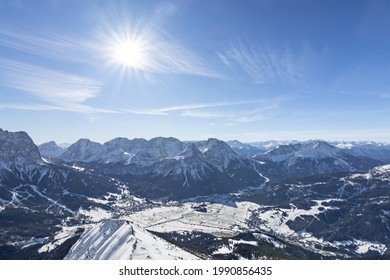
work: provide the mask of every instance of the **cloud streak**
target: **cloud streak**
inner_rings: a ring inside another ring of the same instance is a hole
[[[241,41],[234,44],[231,44],[229,48],[221,52],[217,52],[217,55],[224,65],[228,66],[231,69],[237,68],[242,70],[245,74],[249,76],[254,83],[258,84],[275,83],[298,84],[302,82],[305,78],[305,65],[306,61],[303,54],[294,54],[291,50],[287,49],[282,51],[268,47],[250,44],[245,44]]]
[[[123,110],[126,112],[134,114],[151,115],[160,115],[164,116],[177,115],[183,117],[188,117],[201,119],[218,120],[222,121],[230,125],[234,124],[256,122],[265,120],[279,113],[279,108],[282,103],[290,99],[288,98],[273,98],[265,100],[255,100],[231,102],[227,101],[223,102],[208,103],[192,104],[188,104],[157,108],[155,109],[133,109]]]
[[[179,111],[187,111],[195,109],[201,109],[217,107],[235,106],[242,105],[250,104],[254,102],[255,101],[245,101],[231,102],[226,101],[222,102],[206,103],[188,104],[171,106],[158,108],[156,109],[129,109],[123,110],[130,113],[138,114],[151,115],[167,115],[172,112]]]
[[[0,27],[0,45],[9,48],[27,53],[61,61],[83,63],[93,63],[97,56],[95,55],[97,51],[96,46],[81,38],[73,38],[62,35],[59,35],[48,32],[44,32],[28,29],[30,28],[18,29],[7,25],[1,24]]]
[[[0,58],[0,69],[2,72],[1,82],[6,86],[21,90],[40,99],[54,103],[59,102],[65,102],[80,103],[86,100],[97,96],[100,90],[101,83],[91,79],[75,75],[52,70],[47,68],[32,65],[12,60]]]
[[[176,42],[172,41],[162,41],[161,39],[157,39],[155,46],[150,52],[150,63],[146,69],[152,72],[160,72],[182,74],[201,76],[209,77],[214,78],[222,78],[223,76],[216,71],[208,68],[205,62],[199,57],[188,50]]]
[[[239,101],[233,102],[226,101],[222,102],[206,103],[194,104],[190,104],[164,107],[157,110],[164,112],[177,111],[192,109],[198,109],[207,108],[218,107],[233,106],[250,104],[254,102],[255,101]]]
[[[31,103],[27,104],[6,103],[4,104],[0,104],[0,109],[25,110],[23,111],[38,111],[42,112],[57,111],[61,111],[81,113],[87,114],[106,113],[119,113],[115,111],[104,109],[95,108],[91,106],[83,104],[68,104],[64,103],[58,106],[54,105],[46,104]]]
[[[31,104],[30,110],[36,110],[39,108],[43,110],[61,110],[78,112],[82,113],[101,112],[108,112],[108,110],[94,108],[83,103],[90,99],[98,96],[102,85],[101,83],[92,79],[76,75],[70,74],[12,60],[0,58],[0,84],[4,86],[18,90],[27,94],[36,99],[43,101],[45,104]],[[26,105],[21,104],[17,105],[13,104],[8,104],[8,108],[21,109],[28,109]],[[3,108],[7,107],[3,104]]]

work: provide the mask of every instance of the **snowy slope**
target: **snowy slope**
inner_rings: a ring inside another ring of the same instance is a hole
[[[241,159],[239,155],[232,150],[230,146],[226,143],[217,139],[211,138],[206,141],[202,141],[196,142],[196,146],[206,159],[220,170],[225,169],[228,167],[230,161],[235,160],[240,161]]]
[[[198,259],[197,257],[177,247],[150,233],[138,226],[127,221],[119,220],[107,220],[96,225],[82,235],[78,241],[73,245],[65,259],[72,260],[130,260],[128,259],[137,260],[154,259],[159,260]]]
[[[264,141],[248,143],[250,145],[263,150],[268,151],[269,151],[278,147],[281,145],[288,145],[300,143],[299,141],[293,140],[271,140],[269,141]]]
[[[285,175],[286,178],[294,178],[310,176],[321,174],[340,172],[352,172],[358,170],[367,170],[376,166],[383,164],[382,162],[373,158],[365,157],[357,155],[355,156],[344,151],[346,150],[332,145],[327,142],[320,140],[312,140],[310,141],[286,145],[281,145],[261,155],[254,156],[254,159],[274,164],[274,169],[279,170],[279,174]],[[272,179],[279,180],[284,176],[277,178],[278,173],[273,174],[267,174],[266,170],[261,172]]]
[[[301,143],[286,145],[281,145],[276,148],[269,151],[264,154],[264,158],[274,162],[281,162],[295,157],[301,158],[320,159],[332,157],[336,158],[340,156],[340,151],[335,147],[323,141],[309,141],[305,143]]]
[[[42,156],[49,157],[53,157],[55,158],[61,156],[65,151],[66,150],[57,145],[54,141],[49,141],[51,142],[44,143],[38,146],[40,152]]]
[[[88,139],[81,139],[67,148],[67,150],[59,157],[65,161],[74,162],[93,162],[97,161],[101,158],[101,154],[104,152],[101,143],[93,142]]]
[[[377,142],[365,141],[353,141],[349,142],[343,141],[341,142],[332,142],[333,145],[340,149],[344,152],[351,155],[356,156],[368,157],[374,159],[381,160],[385,162],[390,162],[390,144]]]
[[[221,200],[221,202],[211,203],[207,202],[203,203],[191,202],[185,203],[175,206],[165,206],[157,208],[148,209],[144,211],[137,212],[126,217],[126,219],[133,221],[149,230],[157,232],[169,232],[200,231],[219,236],[232,236],[248,228],[247,224],[247,220],[250,216],[252,210],[256,209],[259,205],[248,202],[241,202],[225,201]]]
[[[390,230],[389,223],[389,210],[390,201],[389,197],[390,165],[383,165],[374,168],[364,173],[351,173],[342,177],[337,174],[333,174],[296,180],[269,186],[262,192],[251,198],[257,203],[262,206],[253,212],[251,225],[262,230],[281,236],[316,251],[321,247],[322,253],[341,254],[360,256],[361,254],[384,255],[390,247],[388,235]]]

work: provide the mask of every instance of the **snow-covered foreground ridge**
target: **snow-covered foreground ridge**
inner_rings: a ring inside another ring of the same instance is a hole
[[[184,259],[189,260],[198,259],[197,257],[181,249],[150,233],[144,229],[128,221],[110,219],[97,224],[85,232],[70,250],[65,259],[72,260],[144,260],[148,259],[163,260],[173,260]]]

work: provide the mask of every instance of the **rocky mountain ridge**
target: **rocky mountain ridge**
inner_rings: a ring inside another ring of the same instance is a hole
[[[302,142],[265,143],[268,148],[255,155],[247,151],[255,151],[236,142],[228,144],[216,139],[193,142],[183,142],[177,139],[158,137],[150,140],[117,138],[102,144],[83,139],[62,149],[52,141],[40,146],[41,153],[26,132],[14,133],[0,130],[0,258],[64,258],[75,243],[76,252],[85,252],[68,258],[98,258],[97,252],[104,252],[104,256],[118,257],[113,250],[105,251],[102,244],[92,242],[92,235],[87,235],[91,228],[97,233],[104,228],[103,235],[112,231],[109,243],[127,256],[132,249],[119,242],[123,236],[135,230],[149,241],[156,240],[170,246],[154,236],[159,236],[202,257],[209,258],[346,258],[385,258],[389,256],[389,192],[388,187],[390,170],[386,154],[387,145],[355,143],[355,150],[345,143],[337,144],[317,140]],[[82,244],[93,244],[96,251],[86,251]],[[142,256],[153,256],[153,245]],[[133,225],[114,222],[124,219]],[[209,251],[206,244],[213,244]]]

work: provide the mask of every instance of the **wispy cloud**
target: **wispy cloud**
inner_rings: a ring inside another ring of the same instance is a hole
[[[271,104],[271,103],[260,106],[257,107],[252,110],[246,111],[242,111],[234,118],[230,119],[231,122],[236,123],[245,123],[258,122],[266,120],[274,116],[279,114],[279,109],[280,105],[279,102]]]
[[[59,102],[81,103],[90,98],[97,96],[100,90],[101,83],[91,79],[71,74],[65,73],[12,60],[0,58],[1,81],[4,85],[21,90],[41,99],[47,101],[54,103]]]
[[[13,109],[18,110],[37,111],[61,111],[65,110],[63,107],[51,105],[40,104],[36,103],[26,104],[6,103],[2,103],[1,105],[0,103],[0,109]]]
[[[180,116],[186,117],[190,117],[204,119],[218,119],[230,125],[249,123],[254,122],[263,121],[279,113],[279,104],[272,104],[274,105],[266,104],[256,104],[258,102],[255,102],[255,106],[253,109],[242,109],[232,108],[225,110],[218,110],[220,111],[212,110],[184,110],[180,112]]]
[[[43,104],[31,104],[31,108],[27,108],[27,105],[20,104],[16,105],[8,104],[8,108],[36,110],[64,110],[84,113],[99,112],[108,112],[108,110],[94,108],[83,103],[92,98],[98,96],[102,83],[89,78],[57,71],[50,69],[3,58],[0,58],[0,84],[4,86],[16,89],[27,94],[36,99],[43,101]],[[7,105],[3,104],[3,108]]]
[[[253,101],[239,101],[235,102],[223,101],[225,102],[203,103],[191,104],[187,104],[171,106],[163,107],[155,109],[129,109],[123,110],[130,113],[138,114],[151,115],[167,115],[171,112],[179,111],[184,112],[189,112],[189,110],[198,109],[203,109],[207,108],[220,107],[233,106],[249,104],[253,103]]]
[[[221,74],[207,66],[207,63],[201,58],[195,54],[188,50],[178,43],[172,40],[168,41],[159,41],[159,38],[155,44],[154,43],[155,47],[150,51],[150,63],[145,69],[154,72],[160,72],[184,74],[209,77],[216,78],[220,78],[224,77]]]
[[[168,115],[168,113],[160,111],[159,109],[127,109],[122,111],[126,112],[139,115]]]
[[[234,114],[227,112],[220,111],[216,111],[194,110],[183,110],[180,114],[181,116],[186,117],[191,117],[205,119],[213,119],[230,118],[234,117]]]
[[[69,104],[64,103],[58,106],[54,105],[47,104],[31,103],[26,104],[8,103],[0,104],[0,109],[24,110],[27,111],[38,111],[42,112],[49,111],[62,111],[82,113],[86,114],[107,113],[119,113],[115,111],[104,109],[95,108],[91,106],[83,104]]]
[[[0,24],[0,45],[9,48],[35,55],[37,55],[48,58],[62,61],[84,63],[92,63],[97,58],[96,53],[98,51],[94,45],[82,38],[73,38],[69,36],[56,34],[49,32],[38,31],[25,27],[22,29],[3,24]]]
[[[193,109],[198,109],[207,108],[218,107],[233,106],[249,104],[255,101],[236,101],[234,102],[224,101],[222,102],[207,103],[193,104],[179,105],[160,108],[159,111],[165,112],[176,111],[186,110]]]
[[[287,48],[282,50],[265,46],[250,44],[245,44],[241,41],[230,44],[230,47],[221,52],[217,52],[217,55],[222,62],[224,64],[230,68],[239,68],[251,78],[253,82],[257,84],[274,83],[280,83],[299,84],[304,80],[306,72],[304,65],[306,61],[303,54],[294,53]]]
[[[152,115],[163,115],[167,116],[171,115],[175,115],[183,117],[187,117],[203,119],[215,120],[217,119],[230,125],[234,124],[255,122],[258,121],[262,121],[278,114],[280,105],[290,99],[291,98],[272,98],[265,100],[253,100],[230,102],[228,101],[222,102],[195,104],[189,104],[164,107],[153,109],[128,109],[124,111],[135,114]]]

